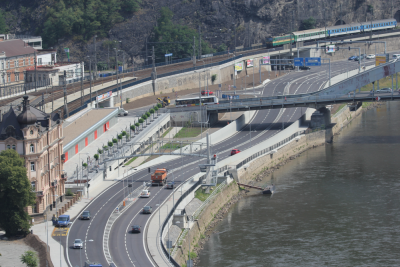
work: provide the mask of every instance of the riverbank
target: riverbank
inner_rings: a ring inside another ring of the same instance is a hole
[[[339,135],[343,128],[359,116],[363,112],[385,103],[376,102],[369,105],[364,105],[355,111],[351,111],[346,107],[344,107],[333,115],[331,119],[332,124],[326,129],[313,132],[309,131],[306,135],[295,141],[288,144],[284,147],[280,148],[275,154],[269,154],[260,157],[247,164],[246,168],[241,168],[237,170],[238,179],[241,183],[245,183],[262,187],[270,183],[271,174],[287,163],[303,155],[307,151],[324,145],[328,142],[335,142],[335,136]],[[202,250],[212,234],[219,234],[215,229],[224,218],[228,212],[236,203],[247,195],[252,195],[256,191],[240,190],[238,189],[237,193],[232,195],[232,197],[226,201],[226,204],[222,205],[212,221],[205,227],[191,238],[191,245],[193,248],[191,255],[194,260],[194,266],[197,266],[199,260],[197,256]],[[185,266],[186,260],[180,259],[181,266]],[[201,217],[210,215],[206,210]]]

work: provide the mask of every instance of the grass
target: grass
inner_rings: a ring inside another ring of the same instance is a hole
[[[366,108],[372,104],[372,102],[363,102],[362,105],[363,108]]]
[[[172,128],[171,126],[168,130],[163,133],[162,137],[163,139],[166,135],[167,137],[167,135],[172,129]]]
[[[197,190],[196,190],[195,194],[195,198],[198,198],[199,200],[204,202],[209,196],[212,191],[211,189],[209,194],[205,193],[205,189],[204,191],[201,187]]]
[[[181,147],[180,144],[174,143],[168,143],[164,145],[160,148],[163,149],[168,149],[175,150],[180,148]],[[187,145],[186,143],[185,145],[181,146],[183,147]]]
[[[336,111],[335,114],[339,112],[339,111],[348,104],[344,103],[340,105]]]
[[[389,87],[387,88],[392,88],[392,80],[390,76],[387,77],[379,80],[379,87],[382,88]],[[362,91],[371,91],[373,89],[373,85],[372,83],[362,87],[361,90]],[[377,90],[377,82],[375,82],[375,90]],[[393,86],[394,88],[395,86],[395,79],[394,77]]]
[[[186,138],[195,137],[201,134],[201,128],[197,127],[190,128],[184,127],[173,137],[176,138]]]
[[[124,165],[127,166],[132,163],[132,162],[138,158],[139,157],[134,157],[128,161],[128,162]]]

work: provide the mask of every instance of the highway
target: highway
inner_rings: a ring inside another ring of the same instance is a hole
[[[154,266],[148,254],[143,236],[143,230],[150,215],[140,213],[143,206],[149,205],[153,207],[153,212],[157,211],[156,204],[165,200],[172,191],[161,187],[151,187],[151,198],[138,199],[115,223],[111,231],[109,246],[114,263],[119,267],[132,266]],[[71,248],[74,239],[79,238],[85,241],[82,253],[82,262],[88,260],[100,263],[104,266],[109,266],[103,252],[103,234],[107,220],[116,207],[123,200],[123,183],[119,182],[106,190],[89,203],[87,209],[91,211],[92,217],[90,221],[75,220],[70,228],[66,241],[65,253],[67,261],[71,267],[80,266],[80,251]],[[243,151],[279,133],[281,129],[283,120],[286,127],[298,119],[305,112],[306,108],[294,108],[292,109],[282,109],[257,111],[249,124],[240,131],[217,144],[212,144],[212,152],[218,154],[220,161],[228,157],[231,149],[236,148]],[[264,86],[261,95],[265,97],[274,95],[304,93],[316,91],[322,89],[327,79],[327,66],[313,68],[309,71],[293,72],[272,81]],[[202,161],[197,158],[182,157],[167,162],[163,165],[154,166],[154,168],[160,167],[174,169],[175,177],[169,173],[169,179],[175,178],[175,183],[178,187],[182,182],[199,172],[198,164]],[[341,61],[331,63],[332,77],[346,71],[358,68],[358,63],[351,61]],[[150,179],[150,175],[146,169],[138,171],[127,179],[134,181],[133,190]],[[130,234],[130,229],[133,224],[142,225],[142,234]]]

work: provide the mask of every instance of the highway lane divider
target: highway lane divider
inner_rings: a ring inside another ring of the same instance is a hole
[[[108,263],[109,264],[114,263],[113,262],[109,247],[109,238],[111,231],[113,225],[118,218],[132,205],[136,202],[139,196],[141,191],[146,187],[145,185],[141,185],[131,193],[130,199],[127,198],[120,202],[120,203],[111,214],[107,221],[103,236],[103,252],[106,259]]]

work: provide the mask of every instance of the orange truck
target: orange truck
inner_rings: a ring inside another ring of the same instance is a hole
[[[154,173],[151,176],[152,185],[164,185],[166,183],[167,179],[167,170],[164,168],[159,168],[161,169],[156,169]]]

